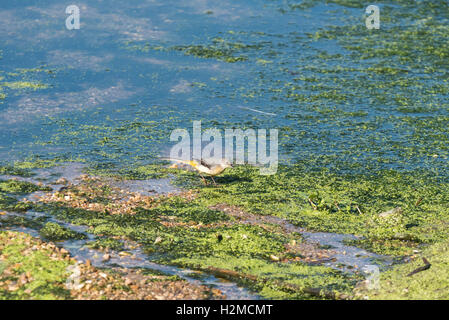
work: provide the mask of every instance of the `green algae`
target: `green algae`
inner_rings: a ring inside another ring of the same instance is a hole
[[[116,239],[110,238],[101,238],[93,241],[87,242],[87,246],[92,249],[105,250],[109,250],[120,251],[124,250],[124,243]]]
[[[420,253],[416,255],[412,262],[397,266],[391,270],[385,272],[380,275],[379,289],[363,289],[358,292],[359,298],[377,300],[377,299],[386,300],[445,300],[449,298],[448,294],[449,284],[447,276],[447,272],[449,265],[449,253],[448,255],[449,246],[448,242],[443,242],[427,248]],[[409,276],[410,272],[411,273],[425,264],[419,257],[424,257],[429,261],[431,265],[430,269],[422,271],[413,275]]]
[[[33,91],[45,89],[49,89],[50,85],[42,82],[41,80],[35,79],[35,77],[37,74],[42,72],[52,76],[55,72],[55,70],[47,69],[43,66],[36,68],[21,68],[14,70],[18,72],[8,72],[6,73],[0,70],[0,74],[5,74],[0,77],[0,100],[4,100],[8,96],[9,92],[14,92],[19,93],[29,91]],[[6,89],[7,93],[2,92]]]
[[[446,207],[449,185],[418,173],[402,173],[387,171],[370,176],[364,175],[338,175],[326,170],[311,172],[306,168],[298,165],[292,167],[281,167],[275,176],[267,177],[258,175],[255,168],[241,167],[226,172],[223,176],[216,179],[220,184],[219,188],[206,187],[199,189],[199,199],[207,206],[219,203],[226,203],[239,206],[251,213],[279,216],[309,230],[362,235],[369,241],[383,241],[383,245],[370,248],[379,253],[402,254],[406,251],[411,252],[412,248],[423,243],[431,243],[443,240],[449,237],[444,224],[449,220],[449,213]],[[400,206],[403,211],[398,217],[380,218],[378,214]],[[398,241],[402,244],[400,249],[396,248]],[[311,205],[309,199],[314,203],[315,207]]]
[[[14,265],[14,274],[8,275],[0,273],[0,281],[18,281],[21,274],[28,274],[30,281],[13,291],[9,290],[0,289],[0,299],[5,300],[25,300],[32,299],[45,300],[66,299],[70,298],[70,292],[64,286],[66,280],[68,276],[66,269],[72,262],[64,260],[55,260],[51,258],[52,250],[48,248],[37,250],[28,250],[24,255],[24,250],[28,249],[30,241],[30,237],[19,233],[14,233],[14,238],[7,237],[7,233],[0,231],[0,239],[2,243],[2,248],[1,253],[4,258],[1,262],[4,268]]]
[[[0,193],[0,209],[3,210],[9,210],[14,207],[14,206],[17,202],[18,201],[14,198],[10,196],[8,196],[2,193]]]
[[[1,192],[12,193],[29,193],[39,191],[49,191],[53,190],[50,187],[38,186],[32,183],[24,181],[14,180],[0,180],[0,190]]]
[[[16,81],[14,82],[4,82],[0,84],[1,85],[8,88],[13,89],[33,89],[31,90],[43,89],[48,88],[48,85],[37,82],[36,82]]]
[[[3,229],[20,227],[21,228],[26,228],[34,230],[38,230],[42,228],[46,220],[46,218],[38,217],[40,218],[29,218],[23,215],[11,215],[6,217],[4,217],[0,220],[2,228]]]
[[[87,173],[100,176],[106,176],[113,177],[117,179],[130,179],[135,180],[158,179],[167,178],[179,172],[179,171],[161,166],[157,164],[150,164],[146,165],[127,168],[123,168],[117,171],[113,169],[102,166],[90,167],[86,170],[86,174]]]
[[[12,195],[22,195],[38,191],[51,191],[51,188],[42,186],[38,186],[32,183],[24,181],[14,180],[0,180],[0,209],[3,210],[19,212],[25,212],[33,207],[29,202],[25,201],[19,201]],[[8,170],[10,173],[12,171]]]
[[[339,272],[325,267],[316,266],[312,267],[299,263],[276,263],[244,257],[235,257],[231,256],[226,259],[217,258],[218,257],[206,257],[202,260],[184,257],[174,261],[181,265],[206,270],[208,266],[229,270],[234,270],[248,276],[252,276],[258,278],[257,282],[241,280],[241,282],[255,290],[265,298],[272,299],[310,299],[310,296],[301,291],[301,289],[310,288],[319,288],[326,291],[345,293],[350,293],[356,281],[357,277],[351,279]]]
[[[10,166],[12,170],[20,174],[16,175],[27,176],[31,176],[35,175],[31,171],[31,169],[44,168],[51,168],[64,163],[75,162],[84,162],[79,158],[69,158],[62,156],[54,156],[47,159],[42,158],[37,155],[33,155],[23,160],[14,162],[14,164]]]
[[[318,287],[331,291],[349,293],[357,280],[357,276],[348,277],[330,269],[296,263],[283,263],[271,261],[271,256],[286,258],[284,245],[297,236],[265,230],[256,225],[243,225],[221,212],[209,208],[214,205],[224,203],[237,206],[253,214],[278,216],[309,230],[356,234],[364,238],[350,244],[361,246],[378,253],[404,256],[423,246],[437,243],[449,238],[446,226],[449,222],[449,213],[446,207],[449,185],[438,178],[416,172],[401,173],[394,171],[386,171],[371,175],[352,174],[340,175],[326,169],[310,171],[307,166],[298,164],[291,167],[281,166],[275,176],[260,176],[257,169],[247,166],[238,166],[216,178],[218,186],[205,186],[198,183],[199,179],[194,173],[177,175],[180,184],[193,186],[196,194],[195,200],[188,200],[175,196],[163,199],[152,209],[137,208],[134,215],[121,214],[115,215],[65,207],[61,204],[35,205],[34,210],[45,211],[65,221],[90,227],[89,232],[108,239],[115,237],[130,239],[139,243],[154,261],[207,271],[211,267],[229,270],[253,276],[261,280],[246,282],[266,297],[296,299],[308,296],[298,288]],[[381,213],[400,206],[403,210],[389,217],[379,217]],[[295,286],[298,290],[292,290],[287,284]],[[315,209],[310,203],[309,199],[315,204]]]
[[[65,207],[56,204],[46,205],[37,205],[34,209],[49,212],[58,218],[76,224],[89,226],[89,232],[102,237],[119,237],[132,240],[142,245],[144,250],[150,255],[150,259],[162,263],[193,267],[201,270],[210,267],[220,267],[239,272],[247,272],[261,278],[257,282],[249,285],[255,285],[260,289],[266,287],[274,286],[276,281],[287,281],[300,287],[318,287],[323,286],[328,289],[333,288],[346,291],[352,281],[338,272],[324,267],[318,269],[299,263],[293,265],[273,262],[271,256],[284,257],[284,245],[291,240],[291,236],[266,230],[258,226],[234,224],[224,225],[216,222],[230,222],[228,218],[217,212],[203,207],[198,203],[187,205],[183,199],[172,197],[153,209],[149,210],[139,210],[133,215],[122,214],[110,215],[103,213]],[[304,297],[304,293],[300,291],[291,294],[290,290],[278,291],[278,296],[291,297]],[[187,221],[195,222],[191,219],[200,220],[192,225],[200,228],[191,228],[175,223]],[[293,272],[301,272],[304,276],[299,278],[292,277]],[[203,218],[198,212],[205,212],[207,219]],[[170,222],[171,226],[167,226],[164,222]],[[263,266],[260,273],[255,272]]]
[[[186,55],[209,59],[213,59],[229,63],[239,62],[248,60],[248,57],[244,53],[246,52],[260,49],[261,44],[248,44],[228,40],[221,37],[216,37],[211,39],[209,44],[198,44],[170,46],[168,47],[151,45],[148,43],[143,44],[139,43],[129,42],[125,42],[125,48],[129,50],[136,50],[144,52],[149,52],[150,50],[165,51],[178,51],[182,52]]]
[[[0,174],[3,175],[11,175],[25,177],[30,177],[34,175],[31,171],[26,169],[20,168],[18,168],[13,165],[7,165],[5,166],[0,166]]]
[[[443,181],[447,173],[444,163],[448,157],[447,117],[440,113],[447,111],[447,29],[440,17],[447,16],[447,3],[440,1],[383,1],[398,7],[381,7],[381,31],[368,33],[359,13],[355,19],[340,27],[330,27],[308,35],[311,44],[340,45],[345,54],[316,50],[316,54],[302,58],[295,47],[292,56],[273,59],[264,50],[259,50],[257,59],[252,60],[247,51],[258,48],[227,47],[213,42],[177,47],[184,54],[230,62],[241,57],[247,62],[270,61],[274,63],[258,63],[266,69],[259,74],[266,82],[256,78],[239,91],[226,82],[222,87],[210,86],[221,94],[236,98],[236,92],[248,100],[270,94],[272,101],[282,101],[295,106],[283,117],[291,121],[285,127],[282,148],[296,158],[307,159],[303,164],[280,170],[279,174],[271,178],[260,177],[250,168],[237,168],[217,179],[221,188],[201,187],[195,174],[177,174],[177,182],[199,189],[198,212],[190,208],[186,209],[181,201],[164,204],[168,213],[158,211],[144,212],[156,218],[167,214],[185,222],[200,219],[208,224],[213,214],[207,206],[222,202],[238,205],[252,213],[279,215],[307,229],[362,235],[366,238],[353,243],[380,253],[401,255],[410,254],[414,248],[447,239],[447,182]],[[140,119],[128,122],[84,127],[60,125],[60,131],[48,144],[69,141],[73,145],[87,145],[91,136],[102,150],[89,153],[101,164],[95,169],[107,173],[125,158],[126,162],[138,160],[132,147],[150,139],[166,139],[165,132]],[[168,177],[177,171],[152,165],[133,165],[120,171],[123,176],[140,179]],[[353,8],[362,9],[367,5],[360,1],[337,0],[320,2]],[[403,207],[403,216],[379,220],[377,214],[399,206]],[[300,73],[277,83],[269,72],[278,71],[281,65],[285,73],[291,72]],[[168,253],[170,243],[175,239],[171,232],[156,224],[147,223],[151,227],[159,228],[168,234],[160,244]],[[112,234],[133,234],[134,222],[130,222],[125,232],[112,223],[98,230],[107,233],[107,226],[114,227]],[[311,8],[321,1],[303,1],[289,6],[291,10]],[[317,155],[313,151],[297,149],[297,145],[305,145],[312,150],[322,144],[326,154]],[[297,65],[285,68],[286,59],[297,60]],[[162,252],[157,246],[148,245],[150,252]],[[258,126],[258,122],[246,119],[246,125]],[[145,46],[142,51],[167,49]],[[242,38],[231,43],[246,43],[249,39]],[[421,164],[427,171],[413,172]],[[353,105],[367,105],[363,112]],[[146,155],[153,155],[142,148],[137,150]],[[160,235],[143,240],[151,243]],[[398,171],[387,171],[387,167],[395,167]],[[295,37],[286,37],[295,45]],[[308,198],[316,205],[316,209],[310,205]],[[372,110],[383,111],[374,116]],[[191,234],[180,236],[190,240]],[[232,90],[224,90],[227,84]]]
[[[248,60],[243,56],[236,57],[232,55],[233,51],[231,50],[222,50],[211,47],[208,47],[200,45],[191,46],[178,46],[174,48],[174,50],[181,51],[188,55],[192,55],[197,57],[206,58],[212,58],[223,61],[231,63]]]
[[[60,241],[72,239],[85,239],[86,235],[82,234],[61,226],[59,224],[51,222],[47,222],[39,232],[41,237],[47,240],[52,241]]]
[[[178,221],[189,222],[196,222],[202,224],[209,224],[217,222],[223,222],[231,219],[224,213],[217,210],[212,210],[206,207],[204,207],[202,203],[195,201],[187,201],[181,198],[175,197],[170,197],[155,208],[151,210],[145,210],[146,213],[153,215],[161,215],[165,216],[176,217]]]

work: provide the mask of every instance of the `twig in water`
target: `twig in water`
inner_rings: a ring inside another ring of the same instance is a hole
[[[316,204],[309,198],[308,199],[309,203],[311,204],[314,209],[315,210],[319,209],[318,208]]]
[[[425,265],[416,269],[407,275],[408,277],[413,275],[422,271],[428,270],[431,266],[431,265],[427,259],[423,257],[422,259]]]
[[[420,204],[423,199],[422,197],[420,198],[419,198],[417,202],[415,204],[416,207],[420,205]]]
[[[335,200],[335,204],[338,210],[341,211],[341,210],[337,202]]]

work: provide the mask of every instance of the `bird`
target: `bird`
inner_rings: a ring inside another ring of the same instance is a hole
[[[231,162],[226,159],[213,159],[215,158],[196,160],[197,159],[189,160],[185,160],[169,158],[160,158],[163,160],[167,160],[189,165],[197,171],[200,175],[204,183],[207,184],[206,180],[203,174],[210,176],[215,186],[216,183],[213,177],[219,175],[224,172],[227,168],[231,168],[232,166]]]

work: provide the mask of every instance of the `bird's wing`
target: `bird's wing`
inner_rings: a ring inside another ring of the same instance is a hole
[[[209,169],[213,168],[212,167],[212,165],[205,160],[203,159],[202,158],[199,162],[201,165]]]

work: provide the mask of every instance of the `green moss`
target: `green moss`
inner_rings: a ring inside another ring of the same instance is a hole
[[[40,234],[44,239],[52,241],[59,241],[73,239],[85,239],[86,235],[82,234],[61,226],[58,224],[50,222],[49,222],[44,225],[44,227],[40,230]]]
[[[21,212],[25,212],[31,209],[32,207],[32,205],[30,203],[26,202],[19,202],[14,206],[12,211]]]
[[[362,298],[389,300],[423,300],[427,299],[436,300],[447,300],[449,297],[449,281],[447,275],[447,271],[449,267],[449,242],[444,242],[428,248],[418,255],[412,262],[398,266],[391,270],[381,274],[378,291],[377,289],[370,290],[364,289],[359,292],[359,297]],[[425,257],[431,264],[430,269],[408,276],[413,271],[420,267],[424,266],[424,262],[419,257]]]
[[[2,86],[7,87],[11,89],[33,89],[31,90],[43,89],[48,88],[48,85],[37,82],[17,81],[13,82],[5,82],[1,83]]]
[[[29,170],[21,168],[18,168],[14,166],[5,165],[7,166],[0,166],[0,174],[3,175],[12,175],[24,177],[30,177],[34,175]]]
[[[23,161],[18,161],[14,163],[14,170],[21,172],[30,172],[30,169],[43,168],[50,168],[58,165],[62,163],[73,162],[75,161],[80,162],[78,158],[77,160],[66,158],[67,157],[56,156],[50,159],[43,159],[37,156],[33,156]]]
[[[247,60],[247,57],[243,56],[234,56],[234,50],[230,49],[218,48],[214,46],[193,45],[189,46],[177,46],[172,49],[184,52],[184,54],[204,58],[212,58],[230,63]]]
[[[16,227],[27,228],[34,230],[38,230],[42,227],[45,222],[46,218],[33,218],[31,219],[25,216],[19,215],[11,215],[6,217],[2,217],[0,221],[2,226],[2,230],[4,228],[12,228]]]
[[[48,187],[40,187],[32,183],[27,182],[23,181],[13,180],[0,180],[0,191],[10,193],[29,193],[39,191],[51,191],[52,189]]]
[[[5,194],[0,193],[0,210],[10,210],[14,207],[17,202],[18,201],[14,198],[9,196],[3,195]]]
[[[245,282],[260,294],[266,298],[273,299],[310,299],[309,295],[301,291],[301,289],[310,288],[319,288],[323,290],[331,292],[350,293],[355,281],[350,279],[342,274],[329,268],[321,267],[312,267],[298,263],[274,263],[262,260],[257,260],[246,257],[236,257],[230,256],[225,259],[214,257],[206,257],[202,260],[187,258],[181,258],[174,262],[194,268],[205,269],[209,266],[226,270],[234,270],[246,275],[253,276],[259,279],[255,282]]]
[[[320,287],[331,290],[347,291],[353,280],[327,268],[317,268],[299,263],[278,263],[273,261],[272,256],[281,258],[286,257],[284,246],[294,238],[300,241],[297,235],[291,235],[270,231],[255,225],[238,224],[221,212],[209,209],[203,201],[191,202],[175,196],[170,198],[162,199],[160,205],[150,210],[137,209],[135,214],[111,215],[103,213],[63,207],[57,204],[47,205],[38,205],[33,209],[49,212],[58,218],[73,223],[89,226],[89,232],[105,238],[102,242],[94,242],[94,247],[115,246],[116,242],[107,240],[116,237],[125,238],[138,242],[154,261],[167,264],[173,264],[205,270],[210,267],[217,267],[239,272],[243,272],[261,278],[255,282],[247,283],[255,288],[269,292],[265,288],[277,288],[278,296],[296,298],[308,296],[299,290],[279,288],[279,281],[294,284],[300,287]],[[273,297],[267,293],[267,297]]]
[[[115,239],[109,238],[101,238],[94,241],[88,242],[87,245],[89,248],[103,250],[107,249],[117,251],[122,251],[124,250],[124,246],[123,242],[120,241]]]
[[[18,281],[21,274],[28,274],[30,281],[13,291],[0,288],[0,299],[5,300],[21,300],[36,299],[41,300],[66,299],[70,297],[70,292],[64,288],[64,284],[68,275],[66,269],[72,262],[64,260],[56,260],[51,258],[52,253],[51,249],[31,250],[29,248],[32,241],[30,237],[20,233],[12,233],[0,232],[1,253],[4,259],[0,261],[3,270],[10,266],[14,266],[14,273],[9,275],[0,272],[0,282],[9,280],[13,282]]]

